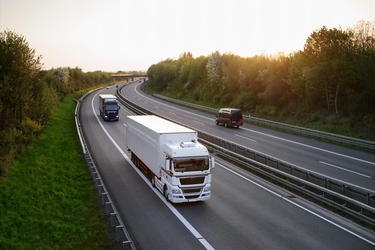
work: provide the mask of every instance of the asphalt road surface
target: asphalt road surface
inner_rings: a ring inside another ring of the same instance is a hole
[[[228,163],[216,158],[216,167],[212,173],[212,193],[210,201],[182,204],[169,204],[165,199],[134,166],[129,159],[125,144],[126,131],[125,124],[126,116],[132,114],[124,108],[120,109],[120,122],[104,122],[98,114],[98,93],[114,93],[115,87],[90,94],[81,104],[80,120],[89,148],[106,186],[116,204],[117,209],[131,234],[133,240],[139,249],[339,249],[375,249],[375,237],[374,233],[298,197],[278,187],[268,183]],[[306,160],[305,155],[314,154],[303,152],[303,148],[317,147],[323,149],[321,145],[305,144],[310,146],[295,145],[294,136],[281,134],[252,126],[245,126],[237,130],[214,125],[213,117],[203,113],[198,115],[206,118],[198,119],[168,106],[151,104],[149,99],[133,96],[141,102],[175,116],[181,122],[185,121],[190,125],[194,123],[210,132],[215,130],[224,138],[242,142],[253,143],[252,148],[259,150],[266,150],[270,155],[277,154],[277,157],[287,157],[297,165],[304,162],[315,161],[316,155]],[[320,161],[327,161],[338,156],[324,151],[318,151],[323,155]],[[372,170],[366,170],[366,162],[362,162],[365,174],[374,178],[374,166],[369,164]],[[362,157],[360,152],[354,156],[371,163],[371,155]],[[290,144],[287,149],[281,151],[278,147],[286,147],[283,143]],[[247,137],[257,141],[255,143],[241,137]],[[297,143],[304,143],[305,138],[301,138]],[[328,144],[324,150],[333,150]],[[336,173],[326,170],[328,174],[336,175]],[[346,149],[342,147],[342,153],[346,154]],[[124,91],[133,86],[129,85]],[[300,153],[304,156],[296,157]],[[346,161],[355,161],[353,158]]]

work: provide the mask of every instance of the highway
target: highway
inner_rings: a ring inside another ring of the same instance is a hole
[[[322,174],[328,177],[333,177],[340,180],[375,191],[375,155],[368,153],[315,140],[268,129],[254,126],[246,124],[239,129],[233,128],[225,128],[222,126],[216,126],[213,115],[184,107],[174,105],[165,101],[144,94],[140,89],[140,83],[132,84],[123,89],[122,95],[138,105],[162,116],[198,130],[206,132],[260,152],[293,164]]]
[[[166,202],[164,197],[154,188],[132,164],[126,151],[125,140],[126,135],[125,124],[126,116],[131,113],[122,107],[119,122],[104,122],[98,114],[97,93],[114,93],[115,87],[90,94],[82,103],[80,117],[82,127],[91,152],[105,184],[116,204],[118,210],[139,249],[358,249],[375,249],[375,233],[362,228],[355,224],[260,179],[217,158],[217,163],[212,175],[212,195],[210,200],[205,202],[182,204],[171,204]],[[123,95],[155,112],[180,122],[221,136],[222,138],[246,145],[252,148],[295,164],[331,175],[358,183],[368,188],[374,189],[374,156],[361,152],[356,152],[321,142],[246,125],[239,129],[226,128],[215,125],[214,120],[210,115],[165,103],[143,95],[139,90],[136,83],[124,88]],[[325,163],[339,166],[351,171],[342,171]]]

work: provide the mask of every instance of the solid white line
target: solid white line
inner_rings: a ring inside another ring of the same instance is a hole
[[[205,125],[206,124],[193,120],[193,122],[194,122],[201,125]]]
[[[335,168],[340,169],[345,171],[350,172],[354,174],[356,174],[367,178],[371,178],[371,176],[366,175],[350,170],[344,168],[331,164],[321,161],[318,161],[321,163]]]
[[[235,136],[240,137],[244,139],[249,140],[254,142],[258,142],[256,140],[246,137],[236,134],[235,135]]]
[[[98,117],[95,112],[93,100],[97,96],[98,92],[92,100],[92,110],[99,124],[107,136],[122,155],[129,163],[133,168],[142,178],[146,183],[153,191],[166,205],[185,226],[197,239],[206,249],[210,250],[214,250],[214,249],[202,236],[185,218],[181,215],[171,203],[167,202],[165,198],[161,195],[161,193],[154,188],[153,188],[151,184],[141,172],[136,167],[131,161],[124,151],[121,148],[110,135],[106,129],[104,127],[102,123]]]
[[[282,199],[298,207],[315,216],[339,228],[360,239],[365,241],[370,244],[375,246],[375,242],[373,242],[365,238],[334,222],[310,210],[296,203],[285,197],[284,197],[277,193],[265,187],[234,171],[228,168],[217,162],[214,164],[218,165],[232,173],[253,184]]]

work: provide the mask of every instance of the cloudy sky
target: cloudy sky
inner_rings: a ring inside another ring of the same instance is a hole
[[[26,38],[31,48],[35,49],[37,55],[42,55],[45,69],[61,67],[80,67],[84,72],[99,70],[110,72],[137,70],[147,70],[151,65],[168,58],[178,58],[182,52],[191,52],[195,58],[202,55],[207,56],[213,52],[230,53],[245,57],[263,54],[275,54],[279,52],[289,53],[303,49],[303,45],[310,34],[321,27],[345,29],[354,25],[360,20],[375,21],[375,0],[260,0],[256,1],[244,0],[0,0],[0,31],[10,30]]]

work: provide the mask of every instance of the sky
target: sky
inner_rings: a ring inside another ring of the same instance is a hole
[[[183,52],[191,52],[193,57],[208,56],[213,52],[230,53],[243,57],[250,57],[263,54],[272,55],[282,52],[286,54],[303,49],[306,40],[313,32],[323,27],[343,29],[354,26],[360,20],[375,22],[375,0],[237,0],[0,0],[0,32],[7,30],[15,32],[26,39],[30,48],[35,49],[36,55],[42,55],[45,70],[61,67],[81,68],[84,72],[100,70],[106,72],[129,71],[146,71],[151,65],[167,59],[178,59]]]

